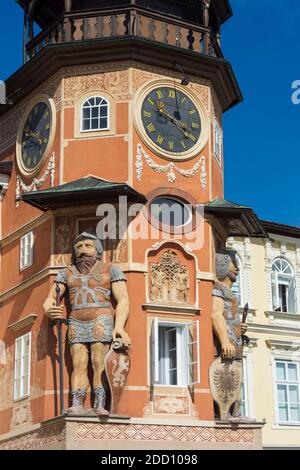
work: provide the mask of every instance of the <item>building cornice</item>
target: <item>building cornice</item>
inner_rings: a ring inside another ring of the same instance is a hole
[[[291,327],[287,326],[272,325],[253,323],[252,323],[248,325],[248,332],[251,333],[258,333],[270,335],[270,334],[282,336],[288,336],[292,337],[294,336],[299,338],[300,332],[300,328]]]

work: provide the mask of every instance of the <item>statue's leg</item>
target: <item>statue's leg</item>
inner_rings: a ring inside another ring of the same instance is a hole
[[[104,388],[103,379],[104,370],[105,366],[104,361],[107,354],[109,350],[110,345],[107,343],[102,343],[99,342],[91,344],[91,358],[93,369],[93,382],[94,404],[94,409],[95,413],[99,416],[103,415],[107,415],[110,413],[104,408],[106,399],[106,393]]]
[[[72,360],[73,366],[73,370],[71,378],[72,394],[72,406],[66,411],[68,415],[77,415],[85,413],[84,408],[84,404],[86,393],[89,383],[87,372],[89,356],[87,346],[81,343],[75,343],[70,346]]]

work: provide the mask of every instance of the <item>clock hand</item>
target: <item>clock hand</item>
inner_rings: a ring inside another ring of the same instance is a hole
[[[26,137],[30,137],[34,139],[38,142],[39,145],[41,145],[42,141],[40,138],[40,132],[34,132],[28,129],[25,129],[25,135]]]
[[[167,116],[183,133],[186,138],[190,137],[189,136],[189,134],[183,129],[187,127],[185,123],[182,123],[172,116],[169,112],[165,110],[164,103],[160,102],[158,102],[157,105],[158,110],[160,114],[163,114]]]

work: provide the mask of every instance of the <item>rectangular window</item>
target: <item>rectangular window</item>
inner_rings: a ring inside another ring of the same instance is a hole
[[[300,424],[300,398],[299,394],[300,390],[299,375],[299,364],[291,361],[278,361],[276,363],[276,382],[277,406],[278,422],[282,424]]]
[[[249,417],[248,395],[248,385],[247,380],[248,376],[247,363],[246,357],[243,357],[243,379],[241,389],[241,397],[240,395],[241,404],[240,411],[242,416],[246,416]]]
[[[155,318],[153,322],[151,344],[152,366],[152,382],[159,385],[186,387],[200,382],[199,327],[199,322],[181,323],[172,323],[161,321]]]
[[[20,238],[20,269],[23,270],[32,265],[33,263],[33,232],[30,232]]]
[[[216,120],[214,127],[214,152],[217,159],[220,164],[221,164],[221,151],[222,153],[221,144],[221,130],[219,125]]]
[[[15,344],[15,362],[14,385],[14,400],[18,400],[29,396],[30,392],[30,367],[31,345],[31,332],[16,339]]]

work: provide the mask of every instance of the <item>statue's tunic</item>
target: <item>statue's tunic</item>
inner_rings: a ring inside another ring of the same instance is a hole
[[[70,344],[80,343],[111,342],[114,323],[114,310],[111,303],[111,283],[121,281],[126,281],[126,277],[120,268],[114,265],[103,263],[97,260],[88,274],[83,274],[78,271],[76,266],[72,265],[63,270],[59,271],[56,282],[64,284],[67,287],[71,309],[69,320],[68,338]]]
[[[224,301],[224,310],[223,314],[226,322],[228,335],[230,341],[234,346],[236,350],[236,359],[242,359],[242,342],[240,320],[239,314],[238,301],[236,297],[230,289],[224,284],[218,281],[214,284],[212,295],[216,297],[222,298]]]

